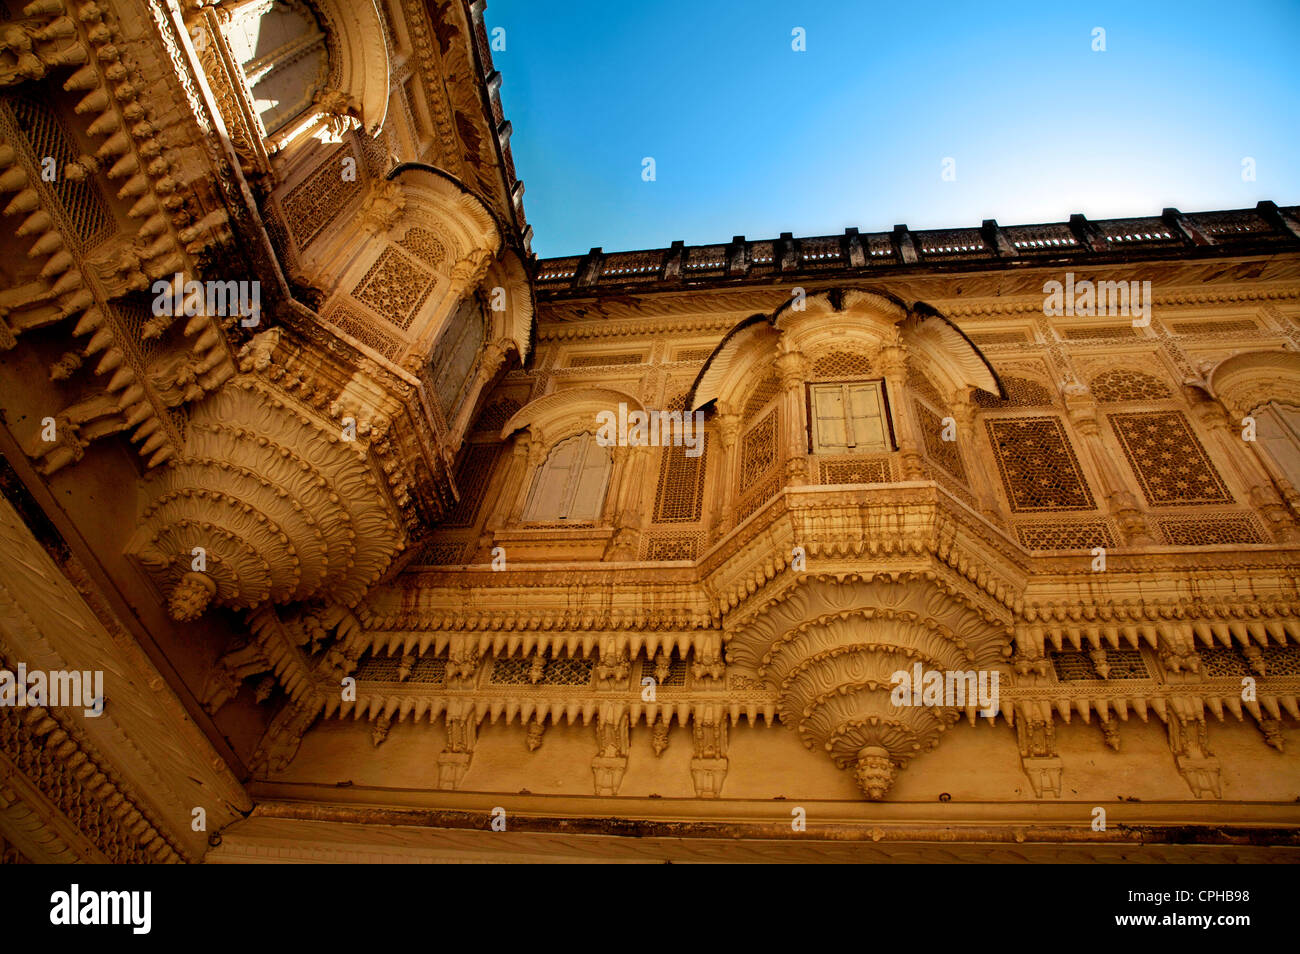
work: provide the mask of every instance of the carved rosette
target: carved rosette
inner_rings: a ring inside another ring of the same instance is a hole
[[[165,594],[173,617],[182,621],[198,618],[210,604],[248,609],[269,601],[280,603],[326,595],[344,605],[353,605],[387,568],[403,541],[400,514],[372,468],[363,438],[348,440],[338,423],[311,414],[252,376],[242,376],[194,408],[183,451],[150,479],[139,527],[127,548]]]
[[[896,705],[892,697],[895,673],[938,672],[996,670],[1010,642],[1005,628],[984,618],[959,599],[918,577],[894,582],[883,578],[869,582],[820,579],[805,586],[752,622],[728,644],[728,658],[741,669],[752,668],[762,680],[779,688],[779,711],[783,723],[795,728],[807,749],[825,751],[840,768],[851,770],[867,799],[885,798],[898,772],[913,758],[938,746],[943,733],[961,717],[957,709],[941,705]]]

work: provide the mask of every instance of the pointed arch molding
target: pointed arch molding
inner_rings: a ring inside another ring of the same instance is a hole
[[[591,387],[565,390],[542,397],[530,402],[514,414],[506,423],[501,432],[501,439],[506,441],[514,432],[527,428],[534,432],[534,438],[546,440],[559,439],[581,431],[594,430],[599,427],[598,414],[604,410],[618,414],[620,404],[625,404],[629,412],[634,410],[645,411],[644,405],[632,395],[613,389]]]
[[[1243,417],[1271,399],[1300,407],[1300,355],[1282,351],[1255,351],[1235,355],[1219,363],[1208,376],[1209,390],[1237,419]]]
[[[337,53],[338,59],[340,92],[356,101],[359,106],[363,127],[372,137],[380,131],[386,118],[389,96],[390,67],[385,28],[375,0],[314,0],[314,4],[329,28],[333,30],[336,42],[332,51]]]
[[[756,363],[788,351],[810,353],[821,348],[855,343],[872,352],[898,338],[914,352],[923,355],[931,366],[944,372],[953,387],[974,387],[1004,397],[1001,382],[988,360],[957,326],[930,305],[920,301],[909,307],[891,295],[865,290],[831,289],[785,303],[770,315],[757,314],[743,320],[724,337],[700,371],[687,398],[691,411],[717,400],[731,401]]]

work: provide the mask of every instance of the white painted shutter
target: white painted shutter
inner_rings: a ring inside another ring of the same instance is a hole
[[[887,435],[879,386],[873,383],[849,385],[845,386],[849,401],[849,420],[856,450],[865,452],[887,449]]]
[[[597,521],[603,507],[607,482],[611,468],[611,457],[609,449],[598,445],[591,435],[585,435],[585,457],[574,470],[573,491],[568,504],[568,519],[575,521]]]
[[[812,388],[813,400],[814,445],[817,451],[832,453],[844,453],[849,449],[844,424],[844,407],[842,391],[839,385],[823,385]]]
[[[561,442],[552,449],[536,479],[524,518],[527,522],[547,522],[562,519],[566,502],[566,496],[570,491],[570,479],[582,449],[581,438],[575,437]]]

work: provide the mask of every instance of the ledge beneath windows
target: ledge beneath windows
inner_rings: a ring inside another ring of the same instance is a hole
[[[494,546],[504,547],[507,561],[534,562],[601,560],[615,532],[614,528],[585,525],[567,526],[561,523],[526,525],[498,530],[493,534]]]

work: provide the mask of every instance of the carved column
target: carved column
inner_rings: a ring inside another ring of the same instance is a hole
[[[529,493],[534,481],[538,468],[546,461],[548,449],[538,435],[534,435],[532,440],[527,444],[522,484],[516,491],[514,500],[510,507],[506,526],[517,526],[522,520]]]
[[[610,486],[602,512],[601,525],[616,529],[607,554],[608,559],[623,560],[636,560],[643,512],[640,499],[645,485],[645,474],[654,448],[648,445],[634,446],[619,445],[612,448],[614,460]]]
[[[809,465],[807,423],[804,392],[809,366],[807,358],[796,350],[779,355],[775,363],[782,390],[780,417],[783,425],[782,452],[783,466],[786,486],[801,486],[807,483],[807,473]]]
[[[718,402],[717,431],[720,446],[714,495],[715,505],[710,508],[709,527],[709,543],[713,543],[732,529],[734,522],[734,508],[738,484],[739,454],[735,451],[742,423],[741,416],[726,404]]]
[[[902,466],[902,476],[904,480],[925,480],[925,472],[920,451],[922,444],[919,427],[906,396],[907,358],[906,348],[895,330],[895,340],[880,350],[878,358],[880,368],[884,377]]]
[[[1113,456],[1103,444],[1096,405],[1089,393],[1085,391],[1066,393],[1065,402],[1070,420],[1082,440],[1083,447],[1101,484],[1100,489],[1108,510],[1117,520],[1126,543],[1133,545],[1147,545],[1155,542],[1149,531],[1145,516],[1132,492],[1128,490]]]
[[[499,486],[498,492],[485,520],[484,529],[489,534],[503,528],[508,524],[521,492],[521,486],[529,468],[529,458],[533,443],[530,432],[524,431],[514,436],[510,454],[510,460]]]
[[[1023,770],[1029,779],[1037,797],[1061,797],[1062,760],[1057,756],[1055,743],[1054,720],[1050,702],[1045,700],[1028,700],[1019,703],[1016,726]]]

